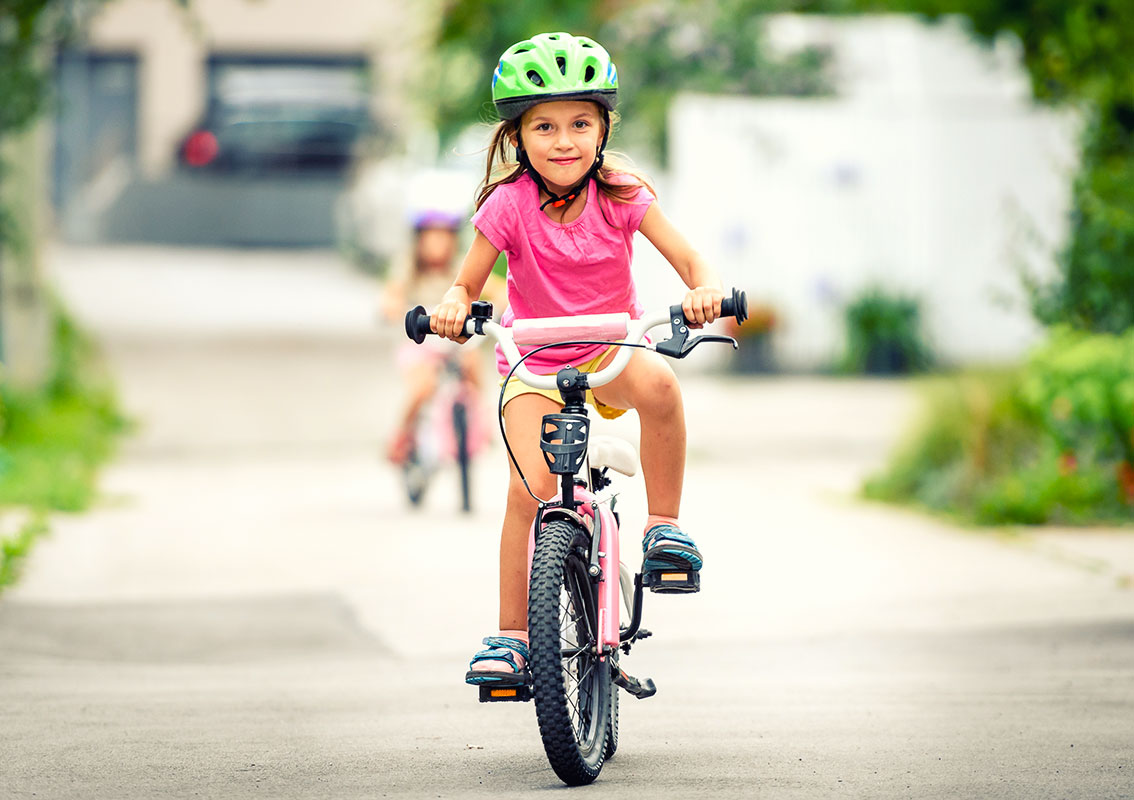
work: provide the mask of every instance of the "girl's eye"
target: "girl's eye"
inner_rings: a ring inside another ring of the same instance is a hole
[[[574,127],[581,129],[585,128],[589,126],[589,122],[585,120],[577,120]]]
[[[535,126],[535,131],[543,131],[550,130],[550,123],[540,123]]]

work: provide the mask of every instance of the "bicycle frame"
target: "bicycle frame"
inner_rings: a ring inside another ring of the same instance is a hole
[[[413,424],[413,442],[409,456],[402,465],[407,492],[412,505],[420,505],[436,471],[444,465],[455,464],[459,470],[461,483],[460,500],[462,511],[471,511],[470,461],[483,447],[488,438],[477,397],[464,374],[464,368],[456,352],[434,355],[439,366],[438,385],[432,396],[422,405]]]
[[[589,421],[583,401],[586,389],[600,387],[615,379],[631,360],[633,347],[644,347],[674,358],[684,358],[696,345],[706,341],[726,342],[737,348],[737,341],[725,336],[703,335],[690,338],[690,328],[680,304],[633,320],[628,313],[604,314],[522,320],[516,320],[512,327],[504,327],[491,320],[491,304],[476,302],[463,328],[468,336],[488,335],[498,343],[515,375],[525,384],[540,389],[558,389],[564,400],[563,413],[576,414]],[[529,569],[538,531],[549,514],[567,515],[591,530],[598,524],[598,542],[592,545],[592,578],[599,580],[599,640],[604,651],[634,640],[640,620],[642,598],[640,582],[636,580],[630,630],[620,634],[618,526],[611,509],[587,487],[575,486],[578,469],[563,475],[557,501],[542,501],[529,538]],[[595,344],[609,343],[623,345],[610,364],[586,376],[569,367],[553,375],[536,375],[525,367],[518,345],[540,346],[572,342]],[[418,306],[406,315],[406,333],[419,344],[431,330],[425,308]],[[735,289],[722,304],[722,316],[735,316],[739,323],[748,317],[745,293]],[[646,332],[668,322],[671,337],[655,345],[647,342]],[[588,514],[592,522],[588,525],[583,518]]]

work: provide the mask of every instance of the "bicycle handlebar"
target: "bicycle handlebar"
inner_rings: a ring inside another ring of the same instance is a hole
[[[672,338],[649,347],[671,357],[682,358],[698,344],[705,341],[719,341],[731,343],[735,349],[738,345],[731,337],[704,335],[688,340],[690,322],[679,304],[665,310],[647,314],[636,320],[630,320],[628,315],[584,315],[540,320],[543,337],[549,343],[561,341],[550,335],[564,334],[562,343],[571,344],[570,336],[631,344],[640,344],[650,329],[668,322],[671,326]],[[515,341],[513,329],[491,321],[491,305],[477,303],[465,321],[464,330],[469,337],[478,334],[491,336],[500,346],[510,366],[515,368],[522,358]],[[430,316],[420,304],[406,313],[405,324],[407,336],[420,345],[427,335],[434,334],[430,325]],[[614,379],[624,369],[632,354],[632,348],[624,347],[609,365],[589,375],[588,385],[592,388],[602,386]],[[747,319],[746,293],[733,288],[731,296],[723,299],[721,317],[732,316],[740,323]],[[556,389],[556,375],[536,375],[521,364],[514,372],[524,383],[535,388]],[[533,340],[525,340],[523,344],[535,344]]]

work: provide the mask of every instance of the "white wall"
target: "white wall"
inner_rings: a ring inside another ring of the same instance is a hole
[[[1050,274],[1053,250],[1063,236],[1074,150],[1074,120],[1034,106],[1014,48],[982,49],[955,26],[930,27],[904,17],[842,19],[778,17],[769,26],[773,41],[827,43],[834,49],[839,88],[837,98],[809,100],[684,96],[670,110],[671,188],[666,206],[672,218],[730,282],[747,289],[752,300],[771,302],[785,320],[776,340],[777,357],[788,367],[813,368],[829,364],[842,348],[841,305],[871,282],[921,297],[928,335],[940,356],[955,362],[1007,361],[1018,356],[1039,334],[1026,306],[1018,273],[1020,258]]]

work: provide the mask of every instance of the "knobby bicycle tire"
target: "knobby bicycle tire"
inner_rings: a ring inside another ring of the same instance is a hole
[[[554,772],[568,785],[582,785],[595,781],[606,758],[612,688],[609,658],[601,661],[593,650],[597,634],[597,589],[587,574],[589,533],[577,524],[566,520],[553,520],[540,532],[534,552],[529,597],[530,662],[537,719],[545,751]]]
[[[416,507],[421,505],[429,482],[429,470],[422,460],[415,444],[402,466],[404,488],[411,504]]]
[[[617,750],[619,738],[619,701],[620,693],[617,686],[612,686],[610,692],[610,707],[607,726],[607,737],[605,749],[605,757],[608,761],[613,757]],[[619,661],[617,651],[611,659],[611,676],[618,668]]]
[[[453,404],[453,427],[456,443],[456,453],[460,477],[461,495],[461,507],[464,512],[471,512],[470,481],[470,462],[468,424],[468,410],[463,402],[458,401]]]

